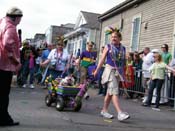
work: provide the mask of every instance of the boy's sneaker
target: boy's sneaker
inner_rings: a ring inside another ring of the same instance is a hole
[[[35,88],[33,84],[31,84],[30,87],[32,89],[34,89]]]
[[[121,121],[126,120],[130,118],[129,114],[126,112],[122,112],[118,113],[118,120]]]
[[[113,115],[112,115],[107,112],[101,111],[100,115],[101,113],[101,117],[102,116],[105,118],[112,119],[113,117]]]
[[[146,107],[150,107],[152,105],[145,103],[143,103],[142,106]]]
[[[84,97],[87,101],[90,97],[88,93],[85,93]]]
[[[86,96],[85,97],[86,101],[87,100],[91,97],[88,95]]]
[[[160,111],[160,108],[156,107],[151,108],[156,111]]]

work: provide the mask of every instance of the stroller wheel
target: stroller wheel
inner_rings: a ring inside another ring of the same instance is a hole
[[[50,95],[48,95],[50,94],[46,95],[45,100],[45,102],[47,106],[51,106],[52,102],[52,99]]]
[[[75,103],[74,107],[74,111],[78,111],[77,112],[81,109],[82,105],[82,101],[80,100],[76,100]]]
[[[63,111],[64,107],[64,101],[62,97],[60,96],[58,96],[56,102],[56,109],[59,111]]]

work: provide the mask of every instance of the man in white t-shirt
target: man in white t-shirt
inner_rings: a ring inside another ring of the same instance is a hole
[[[175,57],[174,60],[173,58],[169,64],[169,66],[173,67],[175,70]]]
[[[151,52],[149,47],[145,47],[143,52],[143,56],[142,58],[143,62],[142,64],[143,76],[142,85],[145,90],[145,95],[143,101],[143,103],[146,102],[147,99],[148,89],[149,82],[151,75],[148,69],[149,69],[149,68],[153,63],[154,62],[153,53]]]

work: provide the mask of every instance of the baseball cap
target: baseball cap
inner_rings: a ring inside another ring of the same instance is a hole
[[[166,48],[166,46],[164,45],[162,45],[161,48]]]

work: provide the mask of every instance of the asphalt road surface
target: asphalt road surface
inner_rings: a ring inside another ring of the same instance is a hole
[[[20,121],[20,125],[12,127],[0,127],[0,131],[175,131],[175,112],[170,109],[172,108],[165,106],[160,106],[161,110],[160,112],[152,110],[151,108],[142,107],[140,101],[135,101],[128,99],[120,99],[120,103],[123,110],[127,111],[131,116],[131,118],[124,122],[119,122],[116,117],[117,115],[112,104],[110,105],[109,112],[114,114],[115,118],[111,120],[102,118],[99,114],[103,103],[103,97],[97,95],[97,89],[90,89],[89,92],[90,96],[91,96],[89,100],[83,100],[83,106],[79,112],[75,112],[69,109],[60,112],[55,109],[54,105],[51,107],[46,107],[44,99],[48,91],[38,87],[34,89],[13,87],[10,96],[10,105],[9,109],[10,113],[15,120]]]

